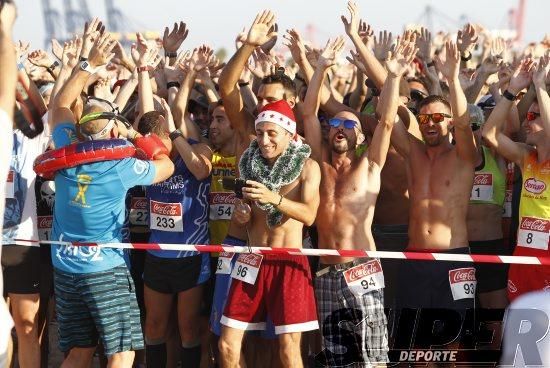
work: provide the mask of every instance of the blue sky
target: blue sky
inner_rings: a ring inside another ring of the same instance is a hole
[[[205,42],[216,48],[223,47],[233,50],[233,40],[242,27],[251,23],[256,13],[265,8],[273,10],[277,14],[280,31],[294,26],[305,35],[307,28],[317,30],[314,34],[319,44],[328,38],[343,33],[343,27],[339,17],[346,12],[346,0],[331,1],[267,0],[258,1],[250,0],[237,0],[233,1],[211,0],[190,1],[186,0],[156,0],[152,1],[134,0],[113,0],[116,7],[121,10],[130,21],[129,31],[135,31],[141,28],[153,31],[161,31],[165,25],[181,20],[188,24],[190,32],[184,46],[190,48]],[[453,23],[465,19],[483,24],[490,29],[500,29],[506,27],[509,10],[518,6],[519,0],[469,0],[447,1],[423,0],[358,0],[362,18],[372,25],[376,31],[383,29],[399,32],[405,24],[417,22],[427,5],[433,6],[439,12],[434,17],[434,25],[438,28],[446,27],[457,28]],[[16,25],[15,38],[31,41],[32,48],[42,48],[45,32],[41,0],[18,0],[19,18]],[[529,41],[542,39],[545,33],[550,33],[547,17],[550,13],[550,0],[526,0],[525,39]],[[104,2],[100,0],[86,0],[92,14],[106,20]],[[64,0],[49,0],[53,7],[63,13]],[[81,0],[72,0],[75,8]]]

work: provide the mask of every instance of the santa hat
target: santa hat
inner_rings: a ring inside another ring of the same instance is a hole
[[[289,132],[294,136],[296,132],[296,119],[292,110],[289,104],[285,100],[281,100],[276,102],[265,105],[261,110],[258,115],[255,121],[255,126],[263,122],[268,122],[273,123],[280,126]]]

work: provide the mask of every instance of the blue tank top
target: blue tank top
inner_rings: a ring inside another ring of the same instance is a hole
[[[165,181],[148,187],[147,192],[150,213],[149,220],[149,226],[151,230],[150,243],[189,244],[209,244],[208,219],[208,196],[210,188],[210,178],[198,181],[187,167],[179,155],[174,162],[175,170],[173,175]],[[199,252],[188,251],[150,250],[148,252],[155,256],[165,258],[179,258],[197,255]],[[195,144],[196,142],[189,140],[190,144]]]

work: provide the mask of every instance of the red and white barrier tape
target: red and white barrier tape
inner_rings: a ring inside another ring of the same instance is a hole
[[[351,250],[318,249],[298,248],[281,248],[259,247],[210,245],[173,244],[155,243],[83,243],[59,241],[45,241],[15,239],[4,241],[4,244],[12,244],[28,246],[39,246],[39,243],[46,244],[81,246],[96,246],[108,248],[149,250],[166,250],[212,252],[245,253],[251,253],[277,255],[329,256],[356,257],[364,257],[394,259],[424,260],[433,261],[450,261],[484,263],[521,264],[550,266],[550,256],[541,257],[469,254],[459,254],[420,252],[403,252],[381,251]]]

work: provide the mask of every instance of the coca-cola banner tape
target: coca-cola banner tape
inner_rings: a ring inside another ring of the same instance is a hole
[[[499,255],[434,253],[422,252],[399,252],[355,250],[316,249],[298,248],[281,248],[236,246],[206,245],[151,243],[86,243],[59,241],[47,241],[16,239],[3,239],[5,244],[14,244],[26,246],[38,246],[42,244],[68,245],[79,246],[97,246],[107,248],[153,250],[165,250],[211,252],[246,253],[281,255],[312,256],[334,256],[364,258],[362,257],[432,261],[450,261],[484,263],[521,264],[550,266],[550,256],[537,257],[531,256],[511,256]]]

